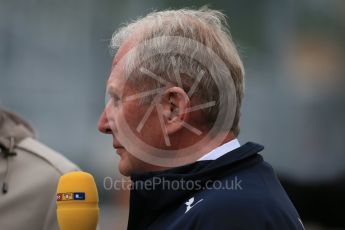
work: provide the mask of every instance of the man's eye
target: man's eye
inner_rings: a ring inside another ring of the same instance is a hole
[[[112,97],[113,103],[117,105],[118,104],[122,101],[121,100],[119,97]]]

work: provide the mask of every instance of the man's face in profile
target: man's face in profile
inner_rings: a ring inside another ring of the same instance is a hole
[[[113,135],[113,146],[119,155],[120,155],[119,170],[122,174],[128,176],[132,173],[146,171],[154,166],[146,163],[140,160],[129,152],[129,147],[124,140],[126,138],[124,124],[127,124],[130,129],[136,134],[139,139],[152,146],[159,147],[162,143],[162,137],[156,112],[154,110],[143,124],[140,132],[135,132],[143,118],[148,107],[148,106],[140,103],[140,99],[126,100],[129,96],[137,94],[138,91],[133,83],[126,82],[124,76],[124,66],[120,60],[126,52],[126,47],[119,50],[113,61],[111,73],[107,83],[107,92],[109,99],[99,121],[99,130],[104,133]]]
[[[197,62],[194,56],[190,57],[186,53],[194,48],[203,45],[195,41],[190,44],[189,50],[180,45],[180,38],[172,37],[159,38],[171,46],[178,48],[177,57],[175,52],[157,54],[152,47],[161,43],[155,39],[136,44],[133,36],[121,45],[113,61],[111,73],[107,83],[107,93],[110,97],[99,121],[99,130],[104,133],[112,135],[114,147],[121,158],[119,165],[119,171],[123,174],[128,176],[135,172],[155,171],[178,166],[194,162],[202,156],[221,144],[225,138],[231,139],[228,129],[231,125],[232,116],[236,107],[236,99],[234,85],[231,78],[226,77],[218,84],[227,89],[227,95],[230,105],[223,109],[222,118],[214,121],[220,123],[213,128],[202,109],[210,108],[216,105],[216,100],[205,101],[198,93],[205,92],[199,89],[199,85],[206,72],[202,70],[189,74],[180,71],[176,64],[180,57],[191,58],[192,63]],[[215,58],[214,65],[220,66],[222,70],[226,70],[226,66],[219,58]],[[137,51],[144,47],[145,51],[137,60],[131,51]],[[168,59],[155,69],[151,64],[157,62],[158,58]],[[167,80],[169,74],[173,74],[176,82],[172,79]],[[153,98],[147,97],[146,92],[152,92]],[[165,77],[160,70],[161,67],[165,67]],[[167,69],[167,63],[171,63],[172,69]],[[151,100],[143,103],[145,97]],[[211,64],[206,61],[205,68]],[[184,64],[191,64],[184,60]],[[157,69],[160,74],[155,74]],[[226,75],[226,71],[220,72]],[[156,85],[157,81],[161,84]]]

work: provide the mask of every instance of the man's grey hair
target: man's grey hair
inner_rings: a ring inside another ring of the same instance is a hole
[[[194,80],[200,80],[192,96],[199,102],[206,103],[212,101],[216,102],[215,106],[203,109],[204,116],[208,124],[212,125],[216,120],[220,107],[224,106],[219,103],[222,94],[226,94],[229,92],[219,92],[219,88],[216,84],[217,78],[227,78],[231,77],[234,85],[236,101],[234,112],[234,119],[230,130],[237,136],[239,132],[239,127],[240,109],[243,96],[244,86],[244,70],[243,65],[236,48],[231,37],[225,15],[219,11],[209,9],[204,7],[198,10],[187,9],[171,10],[153,12],[142,18],[140,18],[118,29],[113,35],[110,46],[115,51],[119,49],[126,41],[131,40],[138,44],[142,44],[135,51],[128,54],[125,72],[127,79],[133,82],[138,86],[161,87],[164,82],[151,79],[146,76],[153,72],[157,76],[176,86],[180,86],[187,92],[192,88]],[[208,47],[212,52],[218,56],[225,65],[229,74],[225,74],[226,71],[219,66],[212,66],[213,59],[211,53],[204,47]],[[202,56],[201,62],[192,57],[196,55]],[[155,54],[146,58],[143,57],[149,53]],[[153,98],[147,97],[148,102]],[[171,38],[175,42],[173,46]],[[177,48],[181,52],[175,52]],[[175,73],[177,69],[180,73]],[[208,63],[206,67],[204,63]],[[179,74],[179,78],[175,77]],[[156,42],[149,42],[153,40]]]

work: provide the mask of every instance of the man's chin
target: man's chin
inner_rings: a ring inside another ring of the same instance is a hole
[[[118,169],[121,175],[122,174],[124,176],[129,177],[131,175],[132,171],[132,170],[128,163],[124,161],[126,160],[122,159],[121,159],[118,165]]]

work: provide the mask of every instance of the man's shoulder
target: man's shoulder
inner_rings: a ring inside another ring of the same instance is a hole
[[[228,211],[234,210],[236,212],[242,210],[246,211],[251,210],[251,214],[256,212],[261,213],[265,210],[272,210],[276,208],[287,209],[291,208],[291,203],[275,174],[272,168],[265,162],[260,162],[262,163],[235,172],[209,182],[206,188],[198,194],[205,196],[205,200],[209,207],[218,209],[218,207],[222,207]]]
[[[222,229],[227,226],[244,226],[248,228],[257,228],[257,226],[269,226],[273,229],[279,229],[279,226],[290,226],[290,229],[302,229],[298,219],[299,217],[297,212],[288,198],[284,196],[285,192],[281,189],[277,189],[276,185],[268,185],[266,181],[271,179],[263,180],[259,174],[249,176],[241,173],[236,174],[238,175],[224,178],[218,182],[215,182],[215,186],[197,194],[195,198],[196,201],[202,200],[196,209],[195,216],[198,220],[204,224],[204,219],[215,220],[215,225]]]
[[[204,209],[202,209],[202,212],[216,214],[220,212],[233,213],[237,213],[237,215],[242,212],[247,215],[247,214],[254,215],[257,213],[262,214],[263,209],[267,208],[266,204],[271,205],[273,204],[266,201],[270,199],[266,196],[260,198],[260,194],[255,194],[244,190],[222,189],[212,189],[202,193],[198,196],[203,200]]]
[[[229,227],[236,229],[303,229],[299,219],[298,213],[294,210],[292,206],[283,204],[277,201],[269,195],[260,196],[259,193],[246,192],[244,188],[243,190],[211,190],[202,192],[197,194],[185,204],[185,211],[186,219],[200,229],[216,228],[219,229],[229,229]]]
[[[34,161],[42,161],[55,171],[60,175],[64,174],[71,171],[76,171],[81,170],[76,165],[66,158],[61,154],[52,149],[40,142],[32,138],[26,138],[20,142],[17,146],[17,150],[26,152],[27,153],[33,156],[29,159],[32,159]]]

